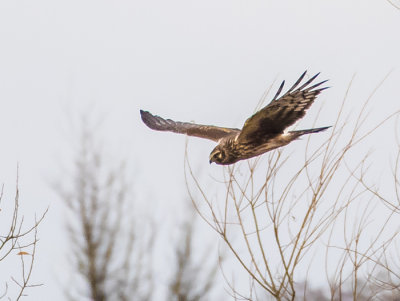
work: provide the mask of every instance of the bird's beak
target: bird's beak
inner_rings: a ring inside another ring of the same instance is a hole
[[[213,162],[210,158],[209,163],[209,164],[213,164],[211,163]]]

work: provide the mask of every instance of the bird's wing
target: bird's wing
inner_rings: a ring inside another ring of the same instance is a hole
[[[144,123],[150,128],[154,130],[163,131],[168,131],[208,139],[215,141],[217,141],[224,137],[235,134],[237,134],[241,131],[239,129],[227,128],[220,127],[208,125],[203,125],[191,123],[174,121],[170,119],[164,119],[158,116],[152,114],[146,111],[140,110],[141,117]]]
[[[292,87],[282,96],[278,98],[279,95],[283,88],[285,82],[283,81],[272,101],[262,109],[246,120],[242,130],[238,138],[238,141],[244,143],[254,141],[261,141],[277,134],[282,133],[288,127],[304,116],[306,111],[314,101],[318,94],[328,87],[315,89],[327,81],[323,81],[309,87],[308,87],[319,74],[319,73],[308,80],[303,84],[299,86],[306,73],[305,71]]]

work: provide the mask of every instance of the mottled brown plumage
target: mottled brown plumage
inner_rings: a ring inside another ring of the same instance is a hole
[[[312,129],[284,132],[286,128],[293,124],[304,116],[306,111],[312,104],[316,98],[324,88],[317,88],[327,81],[320,82],[312,86],[308,87],[319,74],[317,74],[299,86],[306,74],[305,71],[297,81],[283,96],[278,97],[284,86],[284,81],[283,81],[272,101],[266,106],[247,119],[242,129],[229,128],[174,121],[170,119],[164,119],[158,116],[153,115],[149,112],[140,110],[142,120],[146,125],[152,129],[160,131],[169,131],[212,140],[219,143],[210,154],[210,163],[214,162],[218,164],[227,165],[232,164],[238,161],[260,155],[271,150],[285,145],[305,134],[314,133],[325,130],[330,127],[325,127]]]

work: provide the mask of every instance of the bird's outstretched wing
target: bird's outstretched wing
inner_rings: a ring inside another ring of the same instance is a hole
[[[304,116],[306,111],[311,105],[320,92],[328,87],[315,89],[327,81],[325,80],[309,87],[308,87],[319,74],[319,73],[312,77],[303,84],[299,86],[306,74],[305,71],[296,82],[284,95],[279,98],[278,97],[283,88],[285,82],[283,81],[272,101],[262,109],[246,120],[242,130],[237,140],[243,143],[255,141],[262,141],[282,132],[288,127]]]
[[[170,119],[164,119],[158,116],[152,114],[146,111],[140,110],[141,117],[144,123],[150,128],[154,130],[163,131],[168,131],[208,139],[215,141],[217,141],[224,137],[231,135],[235,135],[239,133],[240,129],[226,128],[208,125],[203,125],[191,123],[174,121]]]

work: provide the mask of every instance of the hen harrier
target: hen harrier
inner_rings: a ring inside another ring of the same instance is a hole
[[[278,97],[283,88],[285,81],[283,81],[271,102],[266,106],[247,119],[242,129],[229,128],[174,121],[170,119],[164,119],[158,116],[153,115],[146,111],[140,110],[142,120],[150,129],[161,131],[169,131],[186,135],[209,139],[218,142],[218,144],[211,153],[209,158],[209,162],[224,165],[232,164],[238,161],[257,156],[274,149],[285,145],[305,134],[309,134],[324,131],[330,127],[325,127],[285,132],[285,129],[304,116],[306,111],[311,105],[320,92],[328,87],[315,89],[327,81],[320,82],[312,86],[308,87],[319,74],[317,74],[298,87],[306,74],[305,71],[292,87],[282,96]]]

